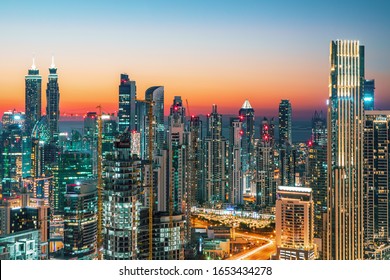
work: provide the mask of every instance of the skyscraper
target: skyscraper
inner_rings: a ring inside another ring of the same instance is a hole
[[[292,118],[291,120],[292,113],[291,104],[289,100],[281,100],[281,101],[279,105],[279,144],[282,145],[292,144]]]
[[[64,206],[64,196],[66,192],[66,185],[71,184],[76,180],[90,179],[92,176],[92,162],[90,154],[85,152],[75,151],[65,151],[59,155],[58,164],[53,170],[54,182],[53,193],[52,197],[51,208],[54,212],[54,215],[63,214]]]
[[[104,240],[103,251],[104,259],[115,260],[138,259],[139,250],[138,237],[139,233],[141,204],[140,197],[142,186],[141,160],[135,156],[131,156],[131,147],[130,142],[131,136],[131,132],[127,132],[120,135],[114,142],[114,152],[107,153],[103,166],[104,171],[103,175],[104,183],[103,216],[103,232]]]
[[[227,141],[222,135],[222,115],[217,112],[217,107],[214,103],[211,114],[208,114],[207,123],[207,135],[205,141],[205,151],[206,155],[205,166],[206,192],[206,201],[212,206],[221,207],[221,204],[228,202],[229,197],[228,182],[227,150]]]
[[[97,231],[97,198],[96,181],[82,181],[67,185],[64,197],[64,257],[67,259],[93,259],[97,253],[96,249]]]
[[[363,104],[364,60],[364,46],[360,46],[358,41],[335,40],[330,43],[330,67],[328,117],[328,143],[327,154],[328,176],[327,239],[327,248],[324,257],[328,259],[345,260],[363,259],[363,119],[364,113]]]
[[[242,129],[242,122],[240,118],[231,118],[230,121],[229,161],[229,176],[230,198],[230,202],[234,205],[243,204],[243,188],[242,167],[241,157],[242,158],[241,152],[242,154],[241,140],[244,133]]]
[[[182,103],[182,100],[180,96],[175,96],[172,104],[170,108],[168,141],[169,159],[168,161],[170,173],[168,186],[169,190],[167,193],[169,197],[168,201],[172,200],[173,213],[183,213],[183,205],[186,189],[186,162],[185,135],[185,109]]]
[[[307,176],[306,185],[311,188],[313,192],[314,210],[314,237],[319,249],[319,256],[322,260],[322,251],[325,247],[324,222],[324,216],[327,212],[327,147],[326,149],[327,141],[326,119],[322,114],[315,111],[312,121],[312,133],[311,138],[308,142]]]
[[[119,126],[119,133],[123,133],[127,127],[130,130],[135,130],[137,122],[136,117],[136,85],[135,81],[130,81],[128,74],[121,74],[120,78],[119,93],[119,108],[118,112]]]
[[[275,206],[276,196],[276,190],[275,169],[276,169],[275,165],[274,152],[275,148],[274,133],[274,128],[273,119],[269,120],[266,118],[264,118],[261,124],[260,130],[261,132],[261,139],[257,142],[256,175],[256,203],[259,207],[263,209],[269,208]]]
[[[276,210],[276,239],[277,253],[274,259],[291,260],[313,260],[315,256],[313,238],[313,207],[312,192],[311,188],[279,186],[277,191]]]
[[[49,73],[46,93],[47,103],[46,112],[48,119],[51,135],[59,132],[58,123],[60,115],[59,107],[60,95],[58,81],[57,69],[54,63],[54,57],[52,57],[52,63],[49,69]]]
[[[154,125],[154,130],[153,134],[155,140],[154,153],[160,155],[162,150],[165,139],[164,113],[164,86],[155,86],[147,89],[145,93],[145,100],[150,102],[153,101],[154,103],[153,107]],[[146,114],[150,105],[149,105],[147,102],[146,107]],[[140,117],[138,116],[139,121]]]
[[[254,110],[248,100],[245,100],[239,112],[239,117],[242,122],[242,133],[241,137],[242,155],[242,169],[244,173],[249,170],[251,166],[251,160],[253,155],[254,127]]]
[[[390,181],[390,176],[389,172],[390,164],[389,160],[390,142],[390,111],[366,111],[364,125],[364,195],[364,234],[365,250],[370,249],[376,249],[390,240],[390,189],[389,185]]]
[[[26,118],[25,125],[25,131],[27,136],[29,136],[36,122],[40,120],[41,116],[41,88],[42,78],[39,74],[39,71],[35,64],[35,59],[33,59],[33,63],[31,67],[28,71],[28,75],[25,76],[25,114]]]
[[[190,183],[193,187],[192,191],[192,195],[193,205],[199,205],[203,203],[205,194],[204,191],[204,164],[203,143],[202,122],[198,116],[191,116],[190,123],[190,138],[189,149],[190,147],[189,155],[190,177]]]

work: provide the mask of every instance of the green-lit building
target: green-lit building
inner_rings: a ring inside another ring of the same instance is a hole
[[[73,184],[75,181],[80,180],[87,179],[92,177],[92,159],[90,153],[78,151],[65,151],[59,155],[58,161],[58,165],[53,168],[54,184],[52,194],[52,207],[55,215],[63,214],[64,206],[64,196],[66,192],[66,186],[69,184]]]
[[[85,181],[67,185],[67,189],[64,198],[64,257],[67,259],[93,259],[96,255],[97,227],[97,183],[95,179],[90,181]]]

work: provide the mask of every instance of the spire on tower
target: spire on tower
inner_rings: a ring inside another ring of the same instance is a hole
[[[52,62],[50,68],[55,68],[54,57],[54,55],[52,55]]]
[[[244,103],[241,108],[244,109],[252,109],[252,107],[248,100],[246,99]]]
[[[35,56],[33,56],[33,62],[31,68],[32,70],[36,70],[37,69],[35,63]]]

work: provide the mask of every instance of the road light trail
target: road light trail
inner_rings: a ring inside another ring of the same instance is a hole
[[[256,235],[246,234],[236,233],[237,236],[246,237],[252,238],[260,240],[267,241],[267,244],[261,246],[253,249],[243,255],[240,254],[232,257],[228,258],[228,260],[242,260],[247,258],[263,250],[268,247],[273,245],[274,241],[267,238],[260,237],[254,236]]]

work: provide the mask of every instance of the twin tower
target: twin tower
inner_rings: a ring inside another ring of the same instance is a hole
[[[36,123],[41,119],[42,95],[41,91],[42,89],[42,77],[39,73],[39,69],[35,66],[35,59],[33,59],[33,63],[26,76],[25,77],[25,114],[26,118],[25,125],[25,131],[26,135],[30,135]],[[52,57],[52,62],[49,68],[48,82],[47,84],[46,95],[47,101],[46,112],[51,134],[58,133],[58,122],[60,113],[59,110],[59,103],[60,95],[58,81],[57,69],[54,63],[54,57]]]

